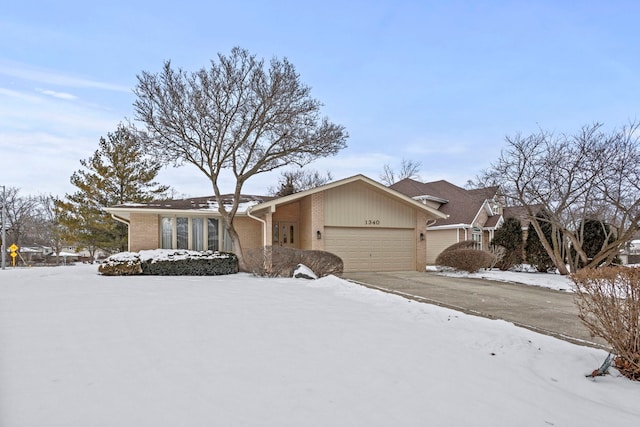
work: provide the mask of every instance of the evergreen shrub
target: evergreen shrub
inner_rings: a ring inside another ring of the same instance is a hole
[[[238,272],[238,260],[236,255],[232,253],[218,252],[216,256],[208,256],[213,254],[211,251],[206,251],[201,257],[195,256],[172,260],[149,260],[142,263],[142,274],[149,275],[174,276],[181,276],[185,275],[194,276],[222,275],[229,274],[234,274]]]
[[[526,262],[536,268],[540,272],[549,272],[555,268],[555,264],[545,249],[539,236],[532,224],[530,226],[525,244]],[[549,214],[543,211],[542,211],[535,215],[537,218],[543,233],[547,241],[552,241],[552,227],[548,219]]]
[[[98,266],[98,272],[103,275],[110,276],[119,276],[138,275],[143,274],[142,271],[141,262],[139,258],[133,258],[128,260],[114,261],[107,262],[107,260]]]
[[[520,220],[516,218],[511,217],[506,219],[502,226],[495,231],[494,236],[491,242],[491,246],[504,248],[495,266],[504,272],[517,265],[522,264],[524,248],[522,228]]]
[[[133,253],[129,252],[115,255],[108,258],[99,266],[99,272],[104,275],[159,275],[170,276],[189,275],[193,276],[233,274],[238,272],[238,257],[232,253],[212,251],[160,250],[158,251],[141,251],[141,253]]]

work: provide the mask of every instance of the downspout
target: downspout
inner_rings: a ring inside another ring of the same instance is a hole
[[[253,215],[252,215],[251,211],[253,207],[254,206],[250,206],[247,210],[247,214],[249,217],[262,223],[263,233],[263,247],[266,247],[267,233],[266,224],[266,220],[264,220]]]
[[[265,275],[271,270],[267,255],[267,244],[266,246],[267,234],[266,221],[253,215],[252,215],[251,211],[254,206],[250,206],[246,212],[248,217],[249,217],[262,223],[263,233],[263,267]]]

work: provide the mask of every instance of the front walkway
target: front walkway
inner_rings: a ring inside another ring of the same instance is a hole
[[[459,278],[449,277],[427,272],[407,271],[403,272],[362,272],[344,273],[342,278],[370,287],[399,295],[419,301],[438,305],[471,314],[496,319],[502,319],[532,330],[557,337],[578,344],[608,348],[605,341],[591,336],[578,317],[578,312],[571,292],[556,291],[547,288],[479,279]]]

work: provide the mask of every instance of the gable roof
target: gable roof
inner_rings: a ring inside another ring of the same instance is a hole
[[[415,200],[408,196],[389,187],[383,185],[361,174],[358,174],[351,177],[336,181],[304,191],[277,198],[250,207],[253,212],[269,208],[273,211],[279,205],[287,204],[313,194],[355,182],[363,182],[386,194],[400,202],[428,213],[432,218],[445,219],[447,214]]]
[[[439,211],[448,215],[448,218],[439,220],[433,226],[439,226],[459,224],[471,224],[474,220],[483,206],[486,200],[491,199],[496,195],[499,187],[495,186],[471,190],[464,189],[444,180],[425,183],[406,178],[390,186],[393,189],[415,199],[423,199],[427,198],[444,200],[439,209]]]

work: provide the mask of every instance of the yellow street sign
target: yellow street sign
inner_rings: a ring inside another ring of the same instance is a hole
[[[13,244],[9,247],[9,249],[12,253],[16,252],[19,248],[15,243]]]
[[[14,258],[17,256],[17,253],[15,252],[11,252],[10,255],[13,259]]]

